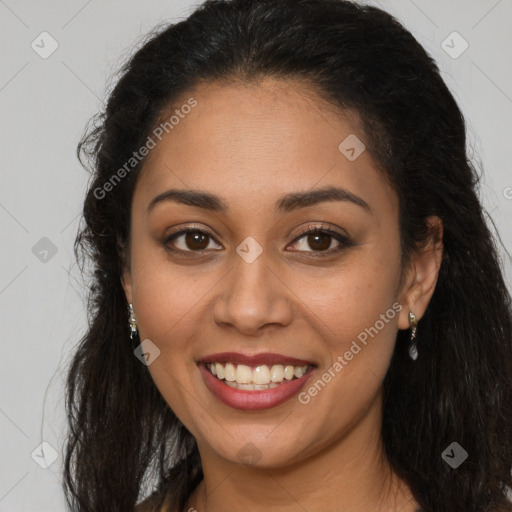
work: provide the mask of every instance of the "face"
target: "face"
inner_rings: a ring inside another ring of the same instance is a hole
[[[248,457],[261,466],[275,467],[299,461],[335,443],[363,425],[378,429],[382,383],[390,361],[398,328],[406,328],[403,290],[399,289],[401,262],[397,195],[377,170],[376,163],[362,145],[366,140],[355,114],[337,112],[307,88],[296,83],[269,81],[256,85],[209,85],[186,96],[177,106],[198,103],[180,110],[179,122],[155,143],[136,186],[132,203],[130,261],[122,280],[128,300],[133,303],[141,340],[150,339],[150,351],[160,352],[147,368],[163,397],[197,441],[201,451],[236,463]],[[168,193],[172,190],[209,194],[200,198]],[[214,360],[216,377],[207,369]]]

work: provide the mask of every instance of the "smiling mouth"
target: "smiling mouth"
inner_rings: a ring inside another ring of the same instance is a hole
[[[270,366],[264,365],[260,365],[253,367],[246,365],[227,362],[223,363],[204,363],[204,365],[213,376],[231,388],[248,391],[260,391],[278,387],[283,384],[300,378],[313,369],[313,365],[296,366],[292,365],[283,365],[279,364]]]

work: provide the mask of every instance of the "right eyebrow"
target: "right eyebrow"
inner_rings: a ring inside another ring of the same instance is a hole
[[[227,213],[228,209],[227,203],[221,198],[211,193],[198,190],[174,189],[170,189],[152,199],[148,206],[147,211],[151,211],[156,205],[164,202],[171,201],[191,206],[193,206],[221,213]]]

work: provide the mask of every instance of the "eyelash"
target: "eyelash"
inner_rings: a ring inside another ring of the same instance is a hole
[[[323,251],[296,251],[301,252],[311,253],[313,257],[325,257],[341,251],[346,248],[351,247],[353,244],[348,237],[332,230],[324,226],[309,226],[300,230],[298,236],[292,241],[292,245],[294,244],[307,235],[316,234],[324,234],[329,236],[339,242],[340,246],[335,249],[330,249]],[[215,241],[215,240],[211,233],[199,227],[192,227],[175,232],[166,237],[163,243],[164,246],[169,252],[185,254],[190,253],[200,253],[209,250],[203,249],[194,251],[192,250],[187,250],[177,249],[169,246],[169,243],[182,235],[190,233],[200,233]]]

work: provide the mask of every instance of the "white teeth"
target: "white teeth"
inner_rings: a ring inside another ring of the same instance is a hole
[[[288,380],[292,380],[294,376],[294,366],[285,366],[284,371],[284,378]]]
[[[223,365],[219,363],[215,363],[216,371],[216,376],[221,380],[225,378],[224,370],[224,366]]]
[[[306,369],[303,367],[295,367],[294,372],[295,377],[299,378],[303,376],[306,372]]]
[[[235,375],[235,379],[237,383],[244,384],[248,384],[252,383],[252,371],[250,367],[245,365],[238,365],[236,369]]]
[[[235,368],[233,364],[228,362],[225,366],[224,378],[228,381],[232,382],[235,381]]]
[[[267,365],[263,365],[255,368],[253,372],[252,383],[260,385],[265,385],[270,383],[270,371]]]
[[[289,381],[295,378],[300,378],[306,374],[308,366],[278,365],[274,365],[270,368],[266,365],[260,365],[254,368],[246,365],[229,363],[210,363],[206,365],[210,372],[219,379],[222,380],[231,387],[239,389],[256,390],[267,389],[275,387],[285,380]]]
[[[240,384],[235,381],[236,382],[233,382],[225,381],[226,384],[231,387],[237,389],[253,391],[254,390],[262,390],[271,389],[277,387],[279,384],[271,382],[271,383],[267,385],[247,384]]]
[[[270,371],[271,379],[272,382],[281,382],[284,378],[284,367],[281,365],[273,365]]]

